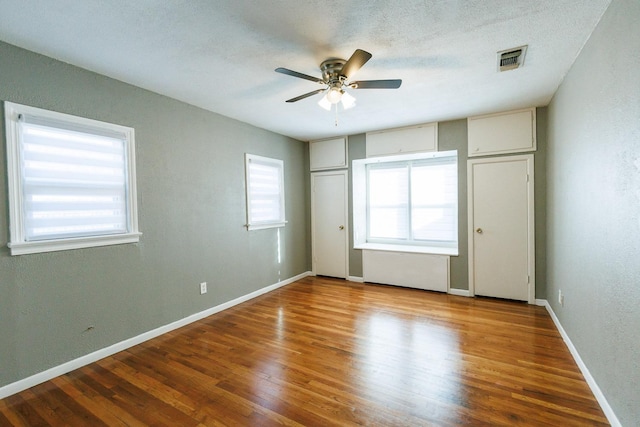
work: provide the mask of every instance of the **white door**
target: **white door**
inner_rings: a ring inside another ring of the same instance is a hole
[[[348,200],[348,178],[346,170],[338,171],[311,173],[312,198],[311,196],[312,246],[313,272],[317,275],[346,278],[348,274],[348,218],[347,214]]]
[[[494,158],[468,160],[469,208],[469,277],[471,294],[527,301],[535,304],[534,260],[533,155],[523,155]]]

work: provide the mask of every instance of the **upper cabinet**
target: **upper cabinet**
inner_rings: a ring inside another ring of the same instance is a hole
[[[437,123],[431,123],[422,125],[393,129],[366,133],[366,157],[373,157],[378,156],[409,153],[422,152],[437,151],[438,147],[438,130]]]
[[[532,151],[536,151],[536,108],[519,110],[468,118],[468,157],[478,156]]]
[[[311,141],[309,144],[310,166],[311,171],[346,168],[347,166],[347,151],[346,138],[342,137],[341,138],[337,138],[315,141]]]

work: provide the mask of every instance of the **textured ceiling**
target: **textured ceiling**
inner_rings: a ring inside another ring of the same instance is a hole
[[[278,133],[305,140],[464,117],[515,108],[547,105],[611,0],[421,0],[388,1],[266,0],[133,0],[0,0],[0,39],[7,42]],[[330,57],[348,58],[357,47],[373,53],[373,58],[353,77],[358,80],[402,78],[402,87],[397,90],[352,90],[358,102],[355,108],[337,113],[326,111],[317,106],[321,94],[291,104],[283,101],[319,88],[318,84],[273,72],[277,66],[320,77],[319,63]],[[496,51],[528,44],[524,68],[498,74]]]

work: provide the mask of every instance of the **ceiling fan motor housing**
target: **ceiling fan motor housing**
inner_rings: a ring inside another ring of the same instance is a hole
[[[340,75],[341,70],[346,62],[346,60],[337,58],[331,58],[322,62],[320,66],[322,73],[323,80],[331,87],[341,87],[346,79],[345,77]]]

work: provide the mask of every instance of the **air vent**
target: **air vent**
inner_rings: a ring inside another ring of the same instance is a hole
[[[527,45],[523,46],[506,50],[500,51],[497,53],[498,57],[498,70],[499,72],[520,68],[524,63],[525,54],[527,49]]]

